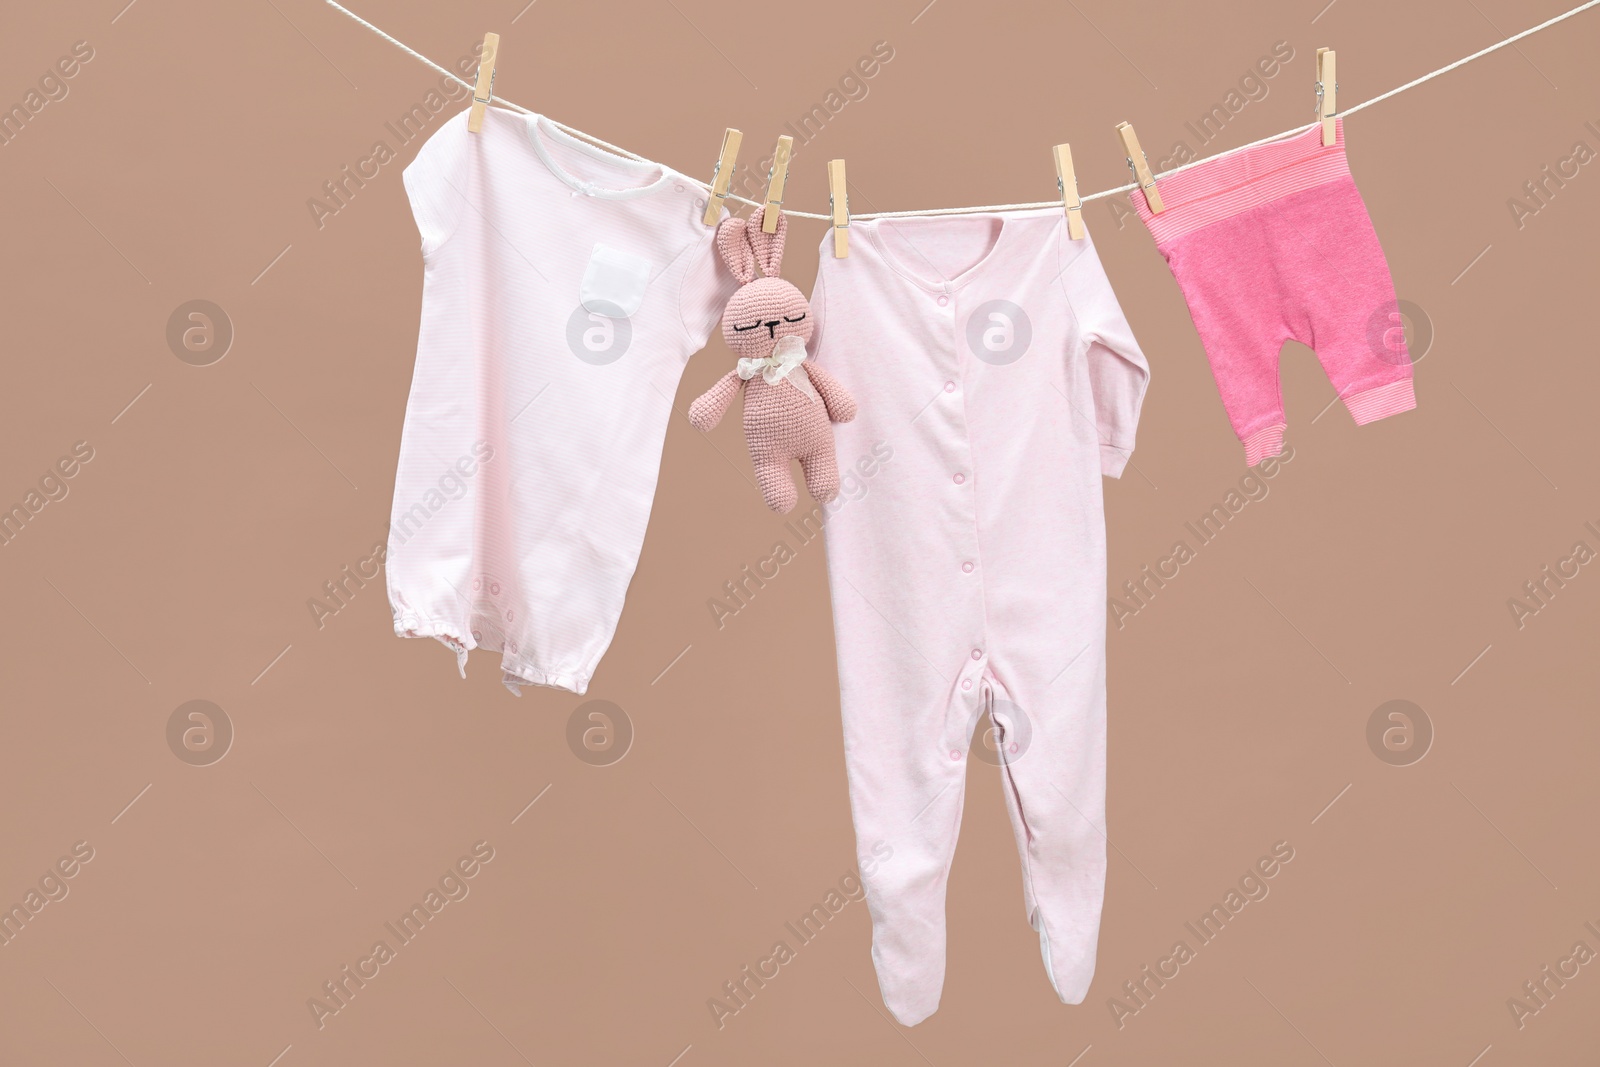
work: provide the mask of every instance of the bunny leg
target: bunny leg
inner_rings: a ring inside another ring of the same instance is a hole
[[[798,492],[793,482],[787,457],[766,456],[755,460],[755,470],[757,481],[767,505],[773,511],[781,514],[791,511],[797,502]]]
[[[808,490],[816,501],[823,503],[831,501],[839,494],[840,478],[835,451],[830,443],[827,447],[821,448],[800,459],[803,474]]]

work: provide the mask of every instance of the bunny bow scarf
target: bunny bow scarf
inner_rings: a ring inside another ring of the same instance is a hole
[[[759,373],[768,384],[775,385],[782,381],[804,361],[807,355],[804,341],[799,337],[790,335],[783,338],[775,345],[770,355],[762,358],[739,358],[737,366],[738,376],[747,381]]]

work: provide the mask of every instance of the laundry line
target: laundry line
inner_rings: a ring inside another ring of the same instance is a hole
[[[1421,85],[1568,19],[1600,4],[1600,0],[1588,0],[1576,7],[1378,96],[1338,111],[1334,117],[1344,118]],[[1041,209],[1061,206],[1061,199],[1038,202],[863,213],[851,213],[851,219],[897,218]],[[441,74],[473,91],[475,86],[356,14],[334,0],[324,0],[328,5]],[[1154,174],[1156,182],[1201,164],[1297,135],[1319,124],[1321,120],[1210,155]],[[683,173],[677,169],[639,155],[591,134],[545,116],[546,121],[567,133],[626,158]],[[1086,202],[1118,195],[1139,188],[1137,181],[1120,186],[1082,196],[1081,201]],[[831,222],[832,215],[784,208],[782,213],[794,217]],[[495,96],[492,104],[524,114],[534,114],[533,110]],[[730,192],[726,198],[758,209],[765,205]],[[688,175],[682,176],[710,194],[710,184]]]

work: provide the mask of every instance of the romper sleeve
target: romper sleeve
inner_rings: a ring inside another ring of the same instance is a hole
[[[1064,265],[1060,280],[1079,324],[1078,349],[1087,365],[1100,448],[1102,473],[1112,478],[1120,477],[1133,451],[1138,420],[1150,374],[1148,364],[1128,324],[1089,238],[1079,241],[1062,240]]]
[[[692,351],[698,351],[706,345],[737,285],[731,273],[723,268],[714,243],[715,228],[704,228],[697,217],[694,224],[705,236],[697,234],[696,241],[685,253],[686,262],[680,276],[680,315]],[[725,208],[722,218],[729,217]]]
[[[466,112],[462,112],[444,123],[437,132],[426,141],[403,173],[403,180],[421,238],[422,251],[425,258],[442,246],[455,230],[467,208],[469,152],[466,137]]]

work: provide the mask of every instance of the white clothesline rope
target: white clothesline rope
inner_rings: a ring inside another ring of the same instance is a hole
[[[1339,111],[1337,117],[1346,117],[1434,79],[1599,5],[1600,0],[1589,0],[1583,4],[1378,96]],[[1060,207],[1061,200],[1042,202],[852,214],[851,219],[867,219],[979,213]],[[324,0],[327,4],[414,58],[471,90],[474,85],[405,44],[333,0]],[[1319,123],[1309,124],[1205,157],[1153,174],[1157,181],[1203,163],[1298,134]],[[664,167],[666,166],[545,116],[546,120],[561,130],[629,159]],[[1136,182],[1082,196],[1083,203],[1138,189]],[[832,215],[785,208],[784,213],[793,217],[829,221]],[[532,110],[502,98],[494,98],[494,104],[524,114],[533,114]],[[754,207],[763,207],[761,203],[730,192],[727,199]],[[691,176],[683,175],[690,181],[709,192],[709,184]]]

